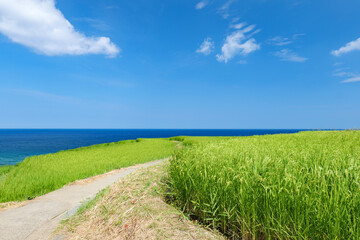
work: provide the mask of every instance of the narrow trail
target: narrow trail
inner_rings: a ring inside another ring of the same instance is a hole
[[[139,169],[155,165],[166,160],[159,160],[118,170],[112,174],[105,174],[98,177],[89,178],[89,181],[80,181],[67,185],[60,189],[47,194],[28,202],[26,205],[0,212],[0,240],[20,240],[25,239],[30,240],[34,239],[39,240],[51,239],[53,231],[55,230],[61,220],[65,219],[76,213],[78,209],[84,201],[87,201],[95,197],[98,192],[103,189],[122,178]]]

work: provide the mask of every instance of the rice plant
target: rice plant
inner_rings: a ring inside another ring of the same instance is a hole
[[[319,131],[317,132],[303,132],[296,134],[289,134],[215,139],[189,139],[193,144],[177,153],[170,162],[169,175],[172,193],[180,206],[191,216],[214,228],[219,229],[232,239],[360,239],[360,131]]]

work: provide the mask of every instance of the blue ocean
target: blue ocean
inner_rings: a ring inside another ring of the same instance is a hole
[[[54,130],[44,129],[0,129],[0,165],[12,165],[20,162],[29,156],[58,152],[59,151],[97,144],[104,143],[141,138],[166,138],[176,136],[243,136],[260,135],[284,133],[295,133],[303,130],[300,129],[258,129],[216,130],[212,129],[210,130],[200,129],[196,130],[192,129],[170,129],[163,130],[155,129],[119,129],[97,130],[73,129],[69,130],[63,129]]]

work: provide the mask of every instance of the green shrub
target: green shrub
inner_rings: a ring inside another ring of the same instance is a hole
[[[183,142],[185,139],[185,137],[179,136],[175,137],[168,138],[172,141],[176,141]]]

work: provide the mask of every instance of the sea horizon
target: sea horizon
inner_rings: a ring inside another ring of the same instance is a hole
[[[27,157],[58,152],[58,151],[71,149],[105,143],[114,142],[125,140],[134,140],[138,138],[165,138],[184,135],[185,136],[241,136],[264,135],[270,134],[293,133],[312,130],[322,130],[320,129],[204,129],[139,129],[108,129],[68,128],[64,129],[56,128],[45,128],[41,129],[29,128],[2,128],[0,131],[0,166],[7,165],[13,165],[22,161]]]

